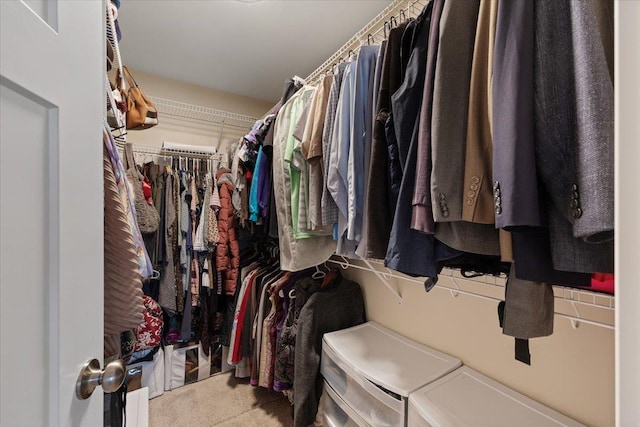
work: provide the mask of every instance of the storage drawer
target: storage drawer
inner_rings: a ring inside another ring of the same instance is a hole
[[[322,395],[322,403],[324,423],[324,427],[370,427],[361,417],[340,398],[326,381],[324,383],[324,391]]]
[[[333,351],[327,346],[323,346],[323,353],[321,361],[321,372],[326,381],[340,398],[372,427],[396,427],[405,425],[405,415],[406,399],[391,392],[386,392],[381,388],[357,373],[353,372],[347,364],[341,361]]]
[[[408,427],[454,427],[461,426],[522,427],[584,427],[583,425],[467,367],[462,367],[448,375],[410,394],[408,408]]]
[[[413,403],[410,398],[408,405],[407,426],[410,427],[433,427],[432,424],[428,423],[420,413]]]

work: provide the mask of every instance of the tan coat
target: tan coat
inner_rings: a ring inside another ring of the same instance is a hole
[[[469,102],[463,202],[463,212],[462,219],[469,222],[487,224],[495,223],[494,201],[492,187],[492,108],[491,85],[493,65],[493,51],[497,16],[498,0],[481,0],[478,19],[472,69]]]

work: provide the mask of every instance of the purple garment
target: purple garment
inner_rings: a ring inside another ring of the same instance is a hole
[[[254,124],[252,128],[249,133],[244,136],[244,139],[250,142],[255,144],[257,143],[256,134],[263,125],[264,124],[262,120],[257,120]]]

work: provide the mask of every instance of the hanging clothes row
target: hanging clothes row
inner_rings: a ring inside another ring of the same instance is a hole
[[[570,0],[513,6],[507,2],[482,0],[461,2],[431,1],[418,16],[393,28],[383,46],[365,46],[315,86],[287,83],[274,125],[273,169],[283,268],[296,271],[321,262],[332,250],[347,256],[385,259],[386,266],[408,274],[435,278],[444,264],[465,264],[471,272],[500,272],[506,268],[495,261],[515,262],[519,278],[569,285],[589,285],[591,273],[612,271],[612,129],[612,87],[610,55],[611,9]],[[564,49],[589,54],[593,61],[576,61],[568,71],[556,65],[541,66],[547,55]],[[576,34],[549,35],[548,26],[564,27],[573,22],[594,22]],[[550,98],[557,84],[556,74],[572,89],[560,104]],[[555,116],[577,124],[575,130],[548,115],[551,107]],[[598,98],[580,95],[588,87],[599,88]],[[333,227],[334,244],[329,241],[327,227]],[[599,160],[595,165],[581,160],[593,156]],[[562,186],[555,180],[562,169]],[[518,40],[519,49],[505,41]],[[564,159],[564,166],[549,159]]]
[[[273,182],[271,170],[272,158],[272,143],[273,135],[272,125],[276,115],[271,113],[256,122],[250,131],[235,144],[230,145],[228,153],[230,159],[232,159],[231,171],[237,191],[236,195],[240,209],[238,215],[240,225],[244,228],[250,228],[255,235],[277,238],[277,223],[272,201],[273,197],[272,188]]]
[[[229,348],[227,353],[227,363],[235,367],[235,376],[249,379],[252,385],[284,393],[293,404],[295,425],[306,425],[313,424],[320,396],[316,390],[321,390],[320,366],[319,362],[322,334],[357,325],[365,321],[363,296],[359,285],[343,278],[338,271],[318,268],[294,272],[280,270],[280,263],[267,252],[251,250],[241,255],[239,290],[236,294]]]
[[[441,262],[466,253],[484,255],[515,263],[521,278],[570,285],[588,285],[590,273],[612,271],[613,201],[612,197],[613,113],[612,105],[611,10],[606,2],[597,5],[571,1],[514,4],[494,1],[449,2],[432,0],[417,17],[394,26],[382,46],[364,46],[313,87],[290,81],[277,108],[273,132],[273,174],[281,240],[291,241],[291,248],[281,241],[283,268],[295,270],[319,263],[325,252],[323,239],[313,240],[316,254],[307,264],[303,242],[310,237],[323,237],[332,226],[338,254],[383,259],[389,267],[414,276],[436,277]],[[576,58],[571,66],[545,65],[548,57],[566,51]],[[571,22],[593,22],[581,28],[580,34],[565,33]],[[560,103],[552,97],[558,87],[568,88]],[[585,97],[588,88],[598,88],[598,97]],[[587,158],[598,158],[594,164],[585,162]],[[552,36],[549,28],[559,28]]]
[[[506,305],[500,314],[505,333],[522,339],[547,335],[553,331],[553,294],[550,284],[590,287],[592,274],[613,271],[613,9],[610,2],[555,1],[515,2],[488,0],[457,1],[431,0],[414,19],[405,20],[394,26],[381,46],[364,45],[313,86],[294,79],[286,83],[281,101],[274,110],[272,153],[273,191],[280,243],[281,269],[295,272],[323,262],[334,252],[345,256],[384,259],[385,266],[409,275],[426,277],[425,288],[429,291],[443,267],[459,268],[463,275],[508,274]]]
[[[233,305],[239,266],[239,247],[235,223],[237,207],[234,194],[235,188],[230,170],[204,155],[179,153],[136,153],[136,147],[128,144],[124,148],[129,179],[137,193],[136,204],[137,220],[151,267],[157,274],[145,276],[144,293],[158,302],[164,311],[167,327],[163,334],[165,343],[184,345],[199,343],[207,356],[212,352],[219,371],[221,367],[223,343],[228,345],[225,320],[228,305]]]

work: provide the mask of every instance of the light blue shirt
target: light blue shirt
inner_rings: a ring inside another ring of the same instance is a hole
[[[330,153],[329,166],[327,181],[327,187],[338,208],[338,238],[347,230],[348,207],[348,167],[352,118],[351,101],[355,95],[356,61],[347,64],[344,73],[336,115]]]
[[[371,143],[373,101],[371,89],[379,46],[362,46],[358,55],[355,77],[355,88],[352,100],[351,129],[348,162],[348,216],[347,239],[357,243],[361,241],[363,222],[365,191],[365,171],[369,168],[365,166],[365,154],[367,141]]]

